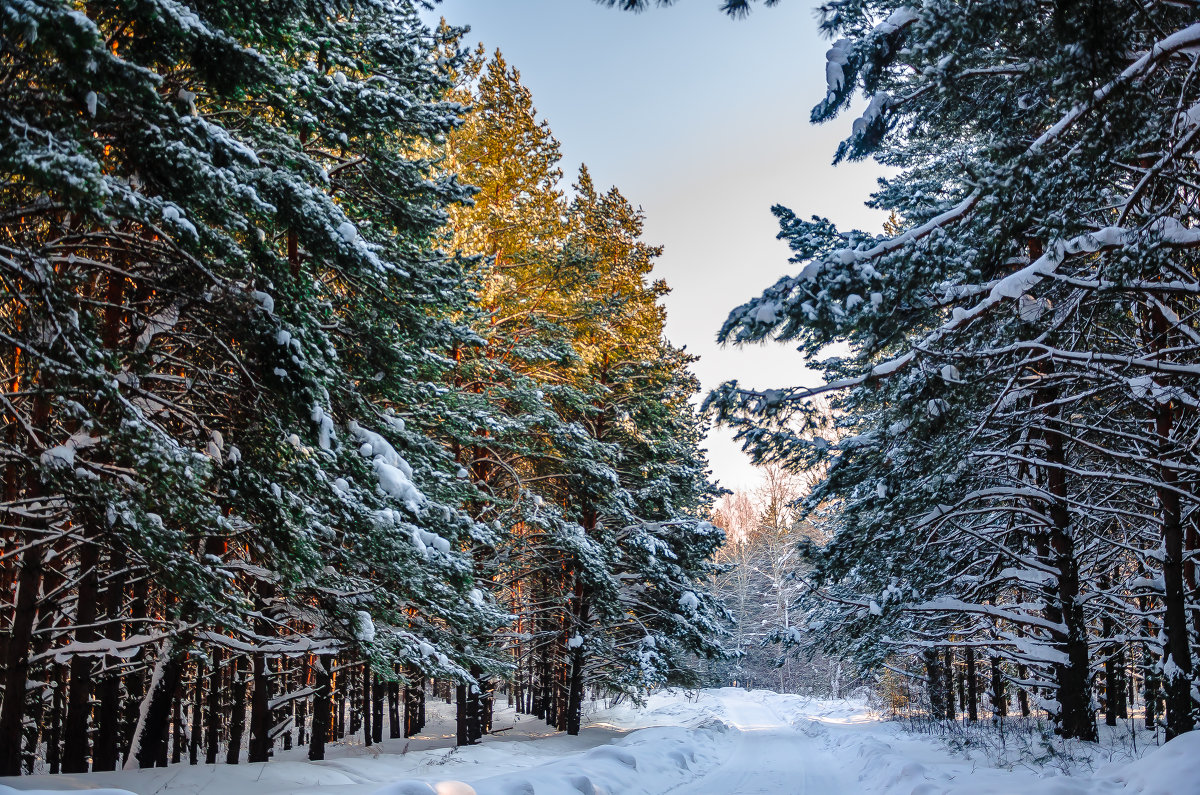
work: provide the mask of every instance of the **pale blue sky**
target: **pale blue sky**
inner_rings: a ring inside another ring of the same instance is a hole
[[[585,161],[599,187],[615,185],[646,213],[645,240],[666,246],[656,270],[674,290],[667,300],[669,338],[702,357],[695,369],[706,391],[729,378],[762,388],[814,382],[818,377],[803,368],[800,355],[782,345],[719,349],[714,337],[727,312],[793,269],[769,207],[779,202],[802,214],[822,214],[845,226],[878,229],[884,218],[862,206],[881,171],[874,163],[830,166],[833,153],[853,116],[819,128],[808,124],[809,111],[823,94],[826,43],[818,33],[812,0],[785,0],[774,8],[757,8],[746,19],[732,20],[719,12],[717,0],[679,0],[674,6],[632,15],[585,0],[444,0],[434,15],[473,28],[466,40],[501,49],[532,92],[539,115],[547,119],[561,144],[568,184]],[[711,433],[707,444],[715,475],[728,488],[756,486],[759,477],[725,432]]]

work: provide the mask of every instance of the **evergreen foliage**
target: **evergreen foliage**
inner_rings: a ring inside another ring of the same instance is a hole
[[[977,652],[989,656],[995,711],[1007,710],[1004,682],[1051,713],[1065,736],[1094,739],[1098,693],[1110,724],[1125,707],[1131,678],[1142,682],[1149,723],[1163,702],[1168,737],[1192,729],[1196,720],[1198,537],[1188,519],[1196,498],[1190,442],[1195,416],[1197,245],[1194,180],[1197,101],[1194,9],[1186,4],[1007,0],[979,3],[834,0],[821,7],[822,30],[834,41],[827,55],[827,96],[813,111],[814,122],[826,122],[865,102],[835,160],[871,157],[900,171],[871,198],[871,206],[891,211],[895,226],[884,235],[838,230],[825,219],[804,220],[784,207],[775,210],[799,271],[732,312],[719,336],[735,343],[773,338],[795,343],[828,380],[823,387],[750,390],[726,383],[706,403],[758,459],[798,469],[829,468],[807,501],[824,516],[832,541],[813,553],[813,589],[804,600],[815,641],[868,667],[920,661],[937,717],[954,712],[940,688],[946,661],[959,654],[975,683]],[[832,343],[847,343],[848,355],[827,357]],[[830,396],[832,414],[813,400]]]
[[[472,442],[469,454],[476,478],[486,482],[494,511],[512,523],[513,530],[491,556],[505,606],[517,617],[509,648],[516,671],[516,697],[521,707],[572,733],[578,731],[584,689],[607,690],[638,696],[654,686],[693,683],[692,655],[716,656],[719,608],[703,587],[713,570],[710,560],[723,536],[703,519],[714,492],[699,447],[699,420],[688,401],[699,387],[686,368],[693,359],[664,340],[661,298],[667,287],[648,278],[659,249],[641,242],[642,217],[615,188],[600,194],[585,166],[568,199],[560,189],[559,146],[545,122],[538,120],[529,92],[499,52],[489,59],[480,47],[460,73],[462,100],[476,109],[451,138],[447,163],[480,189],[473,203],[455,212],[456,240],[476,259],[479,305],[486,315],[486,346],[461,360],[459,380],[486,397],[504,419]]]
[[[615,193],[567,202],[558,186],[556,145],[544,124],[527,127],[528,140],[461,166],[464,146],[487,146],[534,114],[514,71],[497,65],[466,98],[461,80],[482,64],[458,47],[459,30],[425,28],[411,0],[244,3],[74,3],[52,0],[0,7],[0,280],[0,418],[0,687],[0,774],[164,765],[181,758],[267,761],[275,744],[310,743],[310,758],[323,759],[325,742],[362,728],[368,743],[381,739],[380,699],[405,700],[403,734],[419,731],[427,678],[464,693],[463,741],[485,731],[487,683],[516,681],[512,642],[521,636],[509,572],[514,549],[555,561],[562,575],[540,571],[542,634],[572,653],[574,730],[584,686],[632,691],[686,678],[688,654],[712,653],[715,605],[703,587],[720,534],[702,521],[712,492],[700,452],[688,358],[662,340],[661,284],[647,282],[654,251],[638,241],[641,217]],[[632,675],[633,625],[661,651]],[[664,621],[662,604],[695,593],[696,607]],[[598,638],[585,647],[568,643],[578,633]]]

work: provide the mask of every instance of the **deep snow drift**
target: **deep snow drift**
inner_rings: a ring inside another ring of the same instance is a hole
[[[1104,759],[1113,752],[1100,746],[1093,755],[1094,771],[1068,777],[1020,764],[1009,770],[990,767],[980,756],[953,755],[939,739],[907,733],[900,724],[882,720],[859,702],[812,700],[766,692],[727,688],[696,693],[660,693],[642,710],[623,705],[589,712],[589,725],[578,738],[552,732],[536,719],[498,710],[494,726],[511,728],[471,748],[454,749],[449,708],[438,703],[425,733],[409,740],[391,740],[371,749],[351,744],[331,746],[331,759],[316,764],[304,761],[304,750],[278,751],[274,761],[264,764],[177,766],[154,770],[2,780],[0,795],[21,791],[89,790],[113,795],[167,793],[174,795],[318,795],[470,795],[622,795],[776,793],[915,795],[1189,795],[1200,793],[1200,731],[1181,737],[1161,748],[1150,747],[1141,759]]]

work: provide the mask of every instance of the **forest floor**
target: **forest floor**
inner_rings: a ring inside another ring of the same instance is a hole
[[[1200,795],[1200,730],[1161,747],[1142,741],[1136,748],[1117,732],[1106,733],[1101,744],[1073,745],[1011,733],[1002,744],[967,733],[937,737],[908,731],[902,722],[884,720],[860,701],[823,701],[766,692],[728,689],[656,694],[645,707],[591,705],[588,725],[577,738],[551,731],[537,719],[497,709],[494,729],[513,727],[472,747],[454,749],[452,714],[446,704],[431,701],[427,731],[409,740],[388,740],[369,748],[349,741],[330,747],[328,760],[310,764],[303,749],[281,750],[266,764],[175,766],[156,770],[0,779],[0,795],[23,791],[89,790],[93,792],[182,795],[534,795],[626,795],[774,793],[920,795]]]

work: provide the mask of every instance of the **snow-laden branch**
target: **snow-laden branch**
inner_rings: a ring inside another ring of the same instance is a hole
[[[1107,227],[1054,244],[1042,256],[1011,274],[991,283],[987,296],[968,309],[955,308],[950,319],[932,331],[906,353],[875,365],[868,373],[797,391],[787,396],[776,396],[776,401],[796,402],[809,399],[826,392],[843,390],[895,374],[913,362],[920,351],[933,347],[949,335],[981,317],[1006,300],[1017,300],[1045,278],[1053,276],[1060,267],[1072,257],[1099,253],[1129,246],[1144,238],[1135,230],[1114,226]],[[1162,218],[1147,230],[1166,246],[1176,248],[1200,247],[1200,229],[1186,228],[1174,218]],[[1127,357],[1130,363],[1165,372],[1200,374],[1200,366],[1172,365],[1149,359]],[[1098,358],[1102,355],[1090,353],[1076,355],[1081,359]]]
[[[1064,624],[1024,613],[1015,613],[997,606],[968,603],[954,598],[945,597],[929,600],[920,604],[903,607],[904,611],[917,612],[952,612],[982,615],[1019,624],[1041,628],[1053,633],[1066,634],[1066,628]]]
[[[1184,50],[1200,45],[1200,23],[1196,23],[1166,37],[1158,42],[1144,55],[1128,67],[1116,78],[1096,90],[1088,102],[1073,107],[1063,118],[1035,140],[1028,150],[1036,153],[1047,144],[1060,136],[1082,118],[1104,102],[1118,88],[1146,74],[1160,61]]]
[[[197,638],[229,650],[248,654],[255,653],[283,655],[306,654],[336,654],[344,644],[333,638],[322,638],[300,637],[292,641],[264,639],[262,643],[249,643],[212,631],[205,631],[197,634]]]
[[[968,215],[982,197],[977,189],[952,208],[919,225],[866,250],[844,249],[834,252],[833,257],[845,264],[852,264],[877,259],[931,234],[942,227]],[[798,278],[803,281],[815,278],[825,260],[815,260],[804,268]]]
[[[865,250],[842,248],[809,262],[796,277],[782,281],[772,289],[778,291],[816,279],[824,266],[831,263],[869,267],[871,262],[927,236],[941,228],[969,216],[982,197],[982,192],[977,189],[955,206],[922,224]],[[1088,113],[1101,104],[1119,87],[1146,74],[1164,59],[1200,44],[1200,22],[1164,38],[1113,80],[1095,91],[1090,100],[1074,107],[1029,146],[1025,153],[1036,154],[1047,144],[1060,136]],[[739,326],[750,328],[760,324],[759,317],[762,313],[761,302],[756,301],[745,305],[745,315],[737,322],[727,321],[719,336],[723,341]],[[1138,185],[1134,197],[1145,186]],[[1094,234],[1101,235],[1109,230],[1103,229]],[[908,361],[896,363],[901,366]],[[1046,275],[1053,273],[1051,268]]]
[[[122,640],[105,639],[89,642],[74,641],[34,656],[30,660],[31,664],[44,659],[53,659],[61,665],[74,656],[86,656],[93,657],[108,656],[127,660],[144,647],[160,642],[166,635],[160,634],[149,635],[139,634],[130,636]]]

